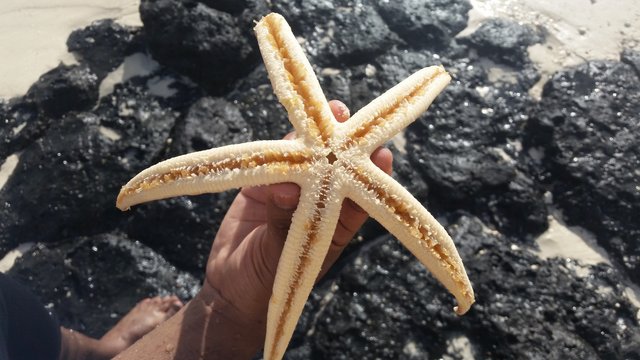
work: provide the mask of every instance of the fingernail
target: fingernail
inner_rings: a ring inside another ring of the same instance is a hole
[[[345,119],[350,117],[350,113],[349,109],[344,103],[340,103],[339,106],[340,117],[345,118]]]

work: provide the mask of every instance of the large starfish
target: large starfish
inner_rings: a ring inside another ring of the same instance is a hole
[[[364,107],[345,123],[339,123],[334,118],[314,72],[284,18],[276,13],[264,17],[255,27],[259,46],[276,95],[286,109],[297,134],[294,140],[258,141],[206,150],[176,157],[157,164],[139,173],[122,188],[117,200],[117,207],[123,210],[143,202],[175,196],[219,192],[233,188],[285,182],[296,182],[301,188],[300,200],[292,221],[278,266],[269,306],[264,354],[266,359],[280,359],[283,355],[330,246],[343,200],[350,197],[403,243],[457,299],[458,305],[454,310],[463,315],[474,301],[474,295],[463,265],[453,242],[444,229],[412,195],[392,178],[373,164],[370,158],[371,152],[416,119],[451,80],[442,67],[430,67],[418,71]]]

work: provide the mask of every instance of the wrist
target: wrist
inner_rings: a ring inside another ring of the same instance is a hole
[[[222,293],[205,282],[204,286],[195,298],[190,302],[189,306],[194,306],[191,310],[187,310],[187,314],[192,311],[194,315],[203,315],[207,319],[204,325],[204,330],[206,341],[206,346],[212,356],[203,358],[220,359],[250,359],[260,350],[264,342],[266,327],[266,319],[246,313],[224,297]]]

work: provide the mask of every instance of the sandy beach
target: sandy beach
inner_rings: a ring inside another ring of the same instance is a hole
[[[0,98],[9,98],[25,94],[28,89],[42,74],[56,66],[61,62],[68,64],[74,63],[74,57],[67,52],[66,39],[72,31],[90,24],[94,20],[112,18],[123,24],[140,25],[141,23],[138,11],[139,0],[114,0],[107,3],[97,0],[33,0],[28,2],[17,0],[5,0],[0,3],[0,47],[3,59],[0,68]]]

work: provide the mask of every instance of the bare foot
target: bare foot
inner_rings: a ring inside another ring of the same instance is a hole
[[[123,351],[143,336],[151,331],[158,325],[174,315],[184,304],[175,296],[162,297],[158,296],[153,298],[148,298],[141,301],[133,308],[109,331],[99,340],[100,346],[104,354],[108,354],[112,357]]]

